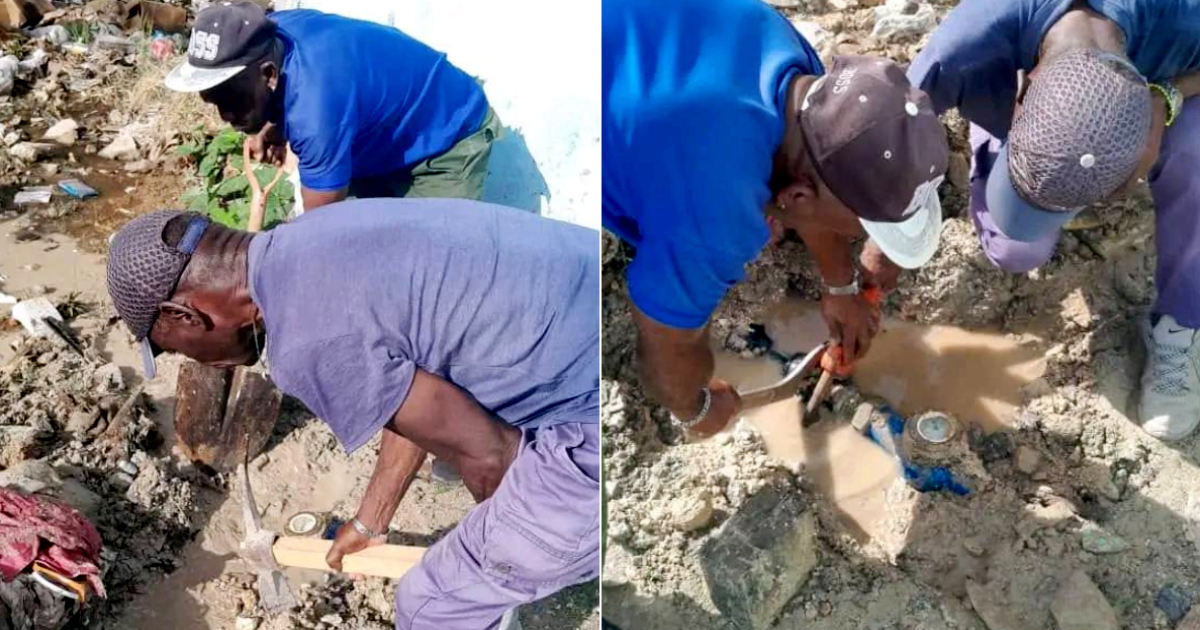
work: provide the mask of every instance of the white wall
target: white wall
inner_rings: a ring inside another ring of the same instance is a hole
[[[276,9],[310,8],[394,26],[447,54],[451,62],[484,82],[485,93],[506,129],[516,131],[494,145],[483,199],[535,211],[551,217],[599,229],[601,172],[600,107],[600,0],[276,0]]]

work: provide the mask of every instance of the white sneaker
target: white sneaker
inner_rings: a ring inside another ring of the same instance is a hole
[[[1149,434],[1166,442],[1186,438],[1200,422],[1200,344],[1196,344],[1198,330],[1181,326],[1170,315],[1163,315],[1153,328],[1146,324],[1143,331],[1147,350],[1147,361],[1142,378],[1142,389],[1139,410],[1143,429]]]
[[[522,630],[517,607],[508,611],[502,618],[497,630]]]

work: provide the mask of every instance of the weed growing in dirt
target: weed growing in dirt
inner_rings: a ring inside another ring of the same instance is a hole
[[[218,223],[238,229],[247,228],[251,192],[249,182],[243,171],[244,161],[242,150],[245,135],[230,128],[210,137],[201,128],[192,133],[190,138],[175,150],[179,155],[195,160],[200,183],[186,192],[182,200],[189,210],[205,213]],[[293,186],[285,178],[267,196],[263,229],[268,229],[285,220],[289,204],[293,198]],[[261,165],[253,171],[260,184],[265,187],[275,177],[276,167]]]

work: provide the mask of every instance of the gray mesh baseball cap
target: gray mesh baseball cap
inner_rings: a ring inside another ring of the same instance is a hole
[[[1149,138],[1152,119],[1151,94],[1145,79],[1126,59],[1097,49],[1072,50],[1048,61],[1032,79],[1021,110],[1014,122],[987,185],[988,210],[1003,234],[1017,241],[1035,241],[1054,233],[1081,210],[1114,194],[1135,172]]]
[[[208,218],[196,213],[168,210],[161,210],[137,217],[121,228],[111,240],[108,254],[107,279],[109,292],[118,313],[139,344],[147,379],[153,378],[156,372],[154,357],[155,351],[148,337],[158,316],[160,305],[170,299],[181,275],[210,222]],[[168,245],[164,239],[164,232],[171,221],[180,216],[190,217],[186,230],[176,246]]]

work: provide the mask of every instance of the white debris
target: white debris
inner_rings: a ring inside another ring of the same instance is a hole
[[[43,296],[19,302],[12,307],[12,318],[21,324],[30,335],[37,337],[46,337],[54,333],[51,329],[43,320],[47,318],[52,318],[62,322],[62,317],[52,302]]]
[[[109,159],[127,161],[132,161],[137,160],[140,156],[136,142],[132,136],[126,133],[119,133],[112,143],[100,151],[99,155],[104,158]]]
[[[931,5],[913,0],[888,0],[885,4],[875,9],[876,23],[872,33],[874,37],[887,41],[898,43],[918,39],[936,27],[938,20],[936,11]]]
[[[78,139],[78,133],[79,125],[74,119],[63,119],[48,129],[43,136],[43,139],[67,146],[73,145]]]

